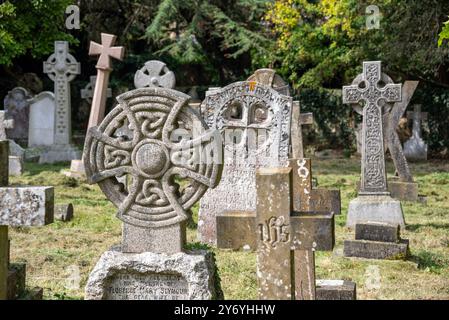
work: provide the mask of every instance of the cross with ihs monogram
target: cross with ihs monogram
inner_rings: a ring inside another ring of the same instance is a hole
[[[343,103],[350,104],[355,104],[364,101],[365,105],[363,109],[362,148],[362,166],[361,185],[359,194],[363,195],[378,194],[376,195],[388,194],[384,153],[384,145],[381,101],[389,103],[402,101],[401,84],[386,83],[382,88],[381,86],[382,80],[381,65],[380,61],[363,62],[363,73],[356,78],[350,86],[343,86]]]
[[[70,144],[71,124],[71,106],[70,83],[80,71],[80,65],[69,52],[68,41],[55,41],[55,53],[50,56],[46,62],[44,62],[44,73],[47,73],[50,79],[54,81],[54,91],[56,103],[56,119],[54,136],[55,134],[55,144],[67,145]]]
[[[14,120],[12,119],[6,120],[5,117],[5,111],[0,111],[0,140],[7,140],[6,129],[12,129],[14,126]]]

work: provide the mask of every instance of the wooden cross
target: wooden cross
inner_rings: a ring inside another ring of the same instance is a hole
[[[385,166],[383,129],[382,120],[382,106],[379,102],[382,100],[388,103],[402,101],[401,85],[388,83],[383,88],[378,85],[382,82],[381,61],[370,61],[363,63],[363,73],[356,78],[350,86],[343,86],[343,103],[350,104],[355,104],[364,101],[365,105],[363,109],[362,148],[362,167],[360,195],[389,195],[387,188],[387,182]]]
[[[304,153],[302,131],[302,125],[309,125],[313,124],[314,118],[313,113],[309,113],[301,114],[299,101],[294,101],[293,104],[292,116],[291,135],[292,154],[292,158],[299,159],[304,157]]]
[[[12,129],[14,126],[14,120],[12,119],[6,120],[5,117],[5,111],[0,111],[0,140],[7,140],[6,129]]]
[[[116,40],[116,36],[111,34],[101,33],[101,44],[91,41],[89,51],[89,55],[93,56],[100,55],[96,66],[97,70],[97,77],[93,96],[91,112],[89,118],[88,129],[95,126],[99,125],[105,116],[105,110],[107,95],[107,91],[110,73],[112,70],[111,58],[122,60],[124,56],[125,51],[124,47],[113,47]]]
[[[55,53],[50,56],[46,62],[44,62],[44,73],[47,73],[50,79],[54,81],[54,90],[56,105],[55,135],[54,144],[65,145],[70,144],[71,130],[71,106],[70,83],[80,71],[80,63],[76,62],[75,58],[69,53],[68,41],[55,41]]]
[[[53,187],[19,187],[21,186],[8,187],[8,182],[9,140],[0,141],[0,300],[4,300],[8,298],[8,292],[7,283],[9,264],[9,255],[8,226],[18,227],[25,226],[42,226],[53,222],[54,191]]]

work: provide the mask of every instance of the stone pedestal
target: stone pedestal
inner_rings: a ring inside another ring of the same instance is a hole
[[[86,175],[83,161],[81,160],[75,159],[77,160],[72,160],[71,163],[70,170],[68,171],[63,171],[62,173],[66,176],[78,179],[85,179],[86,177]]]
[[[75,146],[71,145],[53,145],[45,149],[40,156],[39,163],[41,164],[50,163],[50,164],[58,162],[65,162],[70,161],[74,159],[81,159],[81,151],[76,148]]]
[[[365,195],[360,195],[351,201],[350,200],[348,211],[348,218],[347,216],[346,226],[353,229],[357,223],[370,222],[381,222],[400,225],[401,227],[405,227],[405,222],[400,201],[386,195],[382,196],[377,195],[373,196]]]
[[[353,281],[339,280],[316,280],[316,300],[356,300],[356,285]]]
[[[217,248],[240,250],[238,249],[251,250],[256,250],[256,212],[227,211],[217,215],[216,221],[217,231]]]
[[[216,274],[214,257],[211,253],[201,250],[195,252],[181,253],[170,255],[147,252],[138,254],[122,253],[119,247],[115,247],[103,254],[89,277],[84,295],[86,300],[196,300],[202,300],[221,299],[222,295]]]
[[[403,259],[407,257],[409,240],[401,239],[399,235],[400,231],[399,225],[374,222],[369,222],[367,223],[361,223],[356,225],[355,236],[355,240],[345,240],[344,245],[344,255],[348,257],[359,257],[371,259]]]
[[[406,201],[426,203],[427,201],[426,196],[419,195],[419,187],[417,182],[411,182],[401,181],[397,178],[392,178],[388,180],[388,190],[390,193],[392,198],[402,201]],[[360,182],[356,182],[356,188],[359,192],[360,188]]]

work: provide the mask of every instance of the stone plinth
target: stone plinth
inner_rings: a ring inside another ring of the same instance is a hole
[[[75,146],[71,145],[54,145],[45,149],[44,152],[40,155],[39,162],[41,164],[47,163],[52,164],[58,162],[67,162],[72,160],[81,158],[81,151],[76,148]]]
[[[316,280],[316,300],[356,300],[356,285],[353,281],[339,280]]]
[[[0,225],[13,226],[43,226],[53,222],[54,196],[54,191],[53,187],[22,187],[10,187],[0,188]],[[14,206],[14,210],[10,209]]]
[[[393,224],[398,224],[402,227],[405,227],[405,222],[400,201],[386,195],[384,196],[377,196],[361,195],[349,202],[348,214],[346,226],[353,229],[357,223],[370,222],[381,222]]]
[[[85,300],[178,300],[182,299],[197,300],[208,300],[222,297],[215,271],[214,257],[210,252],[200,251],[185,253],[178,253],[171,255],[152,253],[148,252],[137,254],[122,253],[118,247],[105,252],[101,257],[94,269],[90,274],[85,293]]]
[[[240,250],[238,249],[253,250],[256,248],[256,213],[254,212],[227,211],[217,215],[217,248]]]
[[[370,259],[403,259],[407,257],[408,251],[408,240],[404,239],[397,243],[387,242],[374,241],[362,240],[345,240],[344,245],[344,255],[347,257],[358,257]]]
[[[355,230],[355,240],[364,240],[386,242],[398,242],[400,239],[399,234],[400,230],[398,225],[393,225],[382,223],[361,223],[356,225]]]

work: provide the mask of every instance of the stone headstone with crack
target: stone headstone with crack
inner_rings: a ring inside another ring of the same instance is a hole
[[[412,117],[413,121],[412,136],[409,140],[405,142],[404,147],[404,154],[407,160],[416,162],[421,161],[426,161],[427,159],[428,146],[422,138],[422,132],[421,128],[422,124],[422,118],[421,105],[415,105]]]
[[[55,53],[51,55],[43,65],[44,73],[47,73],[50,79],[54,81],[54,90],[56,109],[54,123],[54,144],[49,147],[46,151],[41,154],[39,163],[51,163],[76,159],[80,156],[80,152],[71,142],[72,135],[71,118],[71,104],[70,83],[80,72],[80,65],[70,53],[67,41],[55,41]]]
[[[15,140],[20,143],[25,143],[28,138],[29,116],[29,100],[31,97],[27,90],[21,87],[17,87],[8,92],[8,93],[4,100],[4,107],[6,114],[6,118],[14,120],[15,126],[12,128],[8,128],[6,132],[9,139]]]
[[[200,202],[198,225],[199,239],[204,243],[216,245],[217,241],[217,232],[216,221],[217,217],[228,212],[241,212],[243,216],[254,215],[256,206],[256,196],[255,173],[257,168],[266,167],[287,166],[288,162],[290,143],[290,128],[292,104],[292,98],[279,93],[271,87],[252,81],[245,81],[231,84],[221,89],[216,89],[208,93],[201,106],[201,113],[208,126],[219,131],[222,135],[224,146],[224,168],[220,184],[214,189],[208,191]],[[233,216],[233,220],[238,220],[238,216]]]
[[[18,292],[15,288],[24,286],[25,281],[24,276],[20,277],[15,277],[19,272],[12,269],[9,262],[9,250],[8,227],[20,227],[43,226],[53,222],[53,214],[54,192],[53,187],[37,187],[15,186],[8,186],[8,156],[9,150],[8,141],[2,140],[0,143],[0,300],[9,299],[14,299],[26,292]],[[8,278],[12,279],[8,283]]]
[[[360,190],[357,198],[352,200],[349,205],[348,214],[346,225],[352,228],[358,223],[370,221],[386,222],[405,226],[404,218],[400,201],[393,199],[387,189],[383,128],[383,108],[382,104],[402,101],[401,85],[393,84],[391,79],[381,72],[381,62],[377,61],[363,62],[363,72],[353,81],[352,85],[343,87],[343,103],[354,104],[364,101],[363,114],[362,143],[362,161]]]
[[[86,299],[142,299],[140,300],[211,299],[221,296],[216,287],[215,265],[211,253],[203,250],[185,251],[187,212],[203,195],[210,188],[215,186],[218,182],[222,165],[217,157],[211,158],[205,150],[212,150],[214,155],[220,154],[221,144],[213,141],[220,136],[210,130],[192,138],[173,143],[171,136],[178,126],[178,120],[206,131],[207,127],[198,114],[188,107],[188,96],[180,92],[164,88],[141,88],[117,96],[118,105],[109,113],[98,127],[91,128],[87,134],[83,158],[89,183],[98,183],[105,195],[118,209],[117,216],[123,223],[122,244],[104,253],[91,273],[86,288]],[[123,125],[126,119],[133,134],[129,141],[115,134]],[[116,177],[129,176],[130,184],[127,190],[123,189]],[[176,177],[187,181],[181,188]]]

